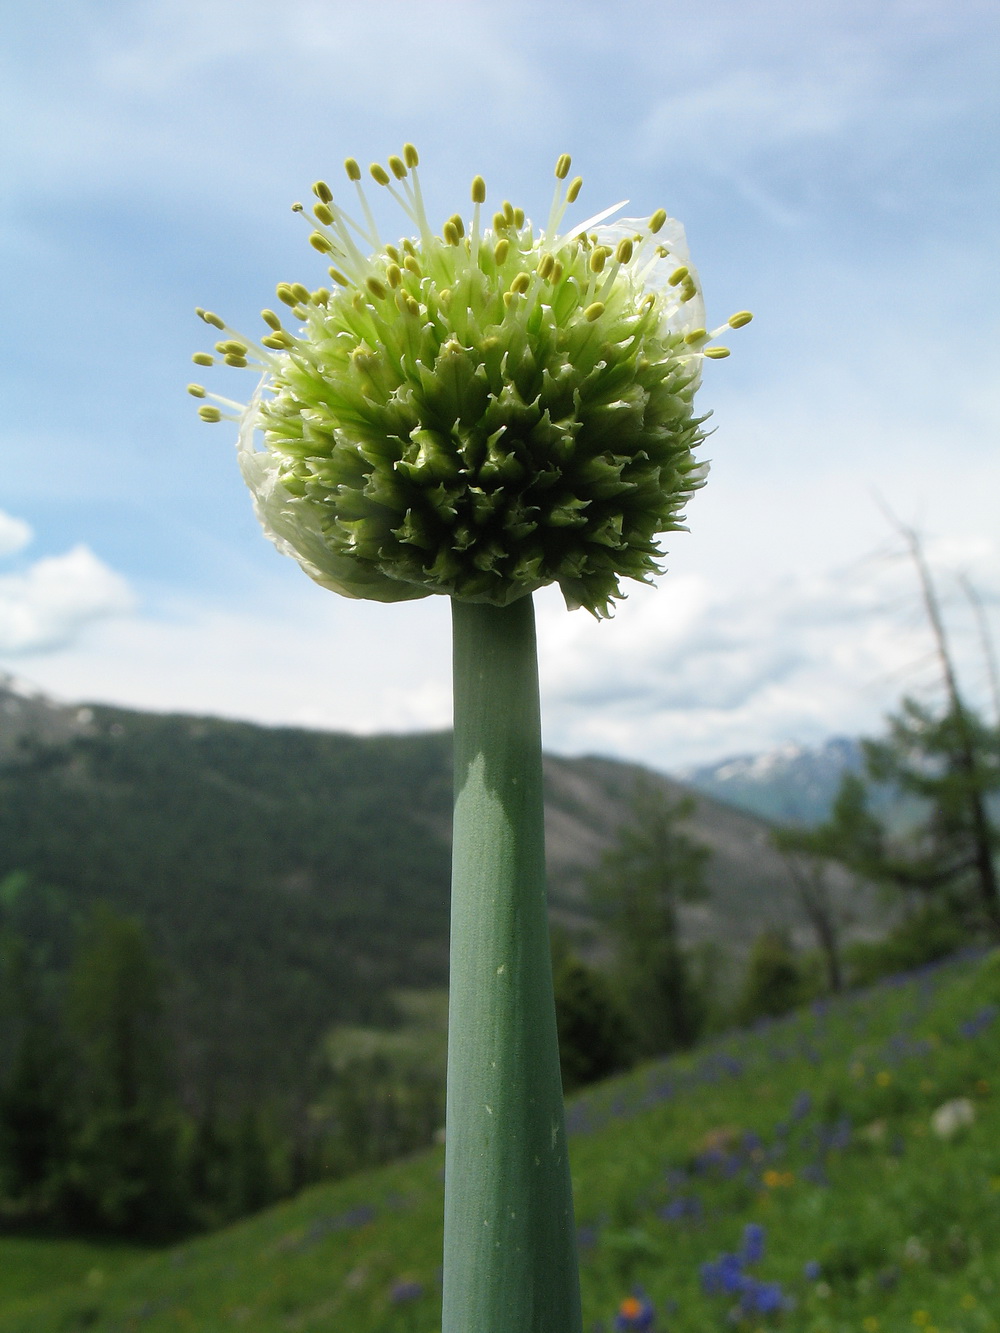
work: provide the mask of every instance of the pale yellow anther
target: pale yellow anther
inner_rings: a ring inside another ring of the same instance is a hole
[[[241,368],[245,368],[248,364],[246,357],[236,354],[227,354],[224,358],[224,363],[230,367]]]
[[[317,231],[310,233],[309,241],[310,245],[319,252],[325,254],[331,252],[333,247],[327,238]]]
[[[576,176],[570,183],[567,189],[566,196],[567,203],[573,203],[577,198],[582,187],[583,181],[581,176]]]
[[[660,208],[651,216],[648,223],[648,227],[651,234],[656,234],[661,230],[666,221],[667,217],[666,210]]]
[[[503,214],[506,222],[509,225],[513,224],[515,215],[514,208],[510,202],[505,200],[503,204]]]
[[[385,247],[385,253],[392,262],[399,264],[400,262],[400,254],[396,247],[388,243]]]
[[[403,179],[407,174],[407,169],[405,164],[399,156],[395,155],[391,155],[388,159],[388,163],[389,167],[396,179]]]
[[[342,287],[349,287],[349,279],[334,267],[328,267],[328,273],[332,280]]]
[[[684,281],[681,290],[681,302],[684,303],[694,298],[697,294],[697,288],[694,282],[689,278]]]
[[[443,238],[448,245],[457,246],[459,243],[460,237],[457,229],[453,221],[449,220],[444,225],[442,230]]]
[[[191,395],[197,398],[204,398],[207,396],[207,392],[203,386],[195,383],[192,383],[187,385],[187,392]]]
[[[383,284],[374,276],[370,276],[366,281],[366,288],[378,299],[385,299],[387,292]]]
[[[198,414],[202,420],[211,423],[215,423],[221,421],[222,415],[219,409],[211,406],[203,406],[198,409]]]
[[[408,312],[415,317],[419,316],[421,310],[419,302],[414,297],[408,297],[406,303]]]
[[[500,238],[494,247],[494,258],[497,265],[502,265],[506,260],[509,250],[509,242],[507,238]]]
[[[688,277],[689,271],[686,266],[680,266],[672,272],[667,281],[670,286],[677,286]]]
[[[193,354],[192,359],[193,363],[202,366],[213,366],[215,363],[215,358],[209,354],[200,352]]]
[[[344,160],[344,167],[349,179],[356,182],[361,181],[361,170],[359,164],[354,158],[349,157]]]
[[[328,205],[332,200],[333,196],[330,188],[325,181],[315,181],[312,187],[312,191],[321,202]]]
[[[404,238],[402,244],[404,252],[409,255],[414,256],[416,255],[416,250],[412,240],[408,238]]]
[[[504,212],[496,212],[493,218],[493,228],[495,232],[503,231],[509,224]]]
[[[196,312],[204,322],[219,329],[224,329],[224,322],[216,313],[198,308]]]
[[[411,254],[406,254],[403,263],[403,267],[408,271],[418,276],[421,276],[421,268],[415,257]]]
[[[485,202],[486,198],[486,184],[484,179],[481,175],[477,175],[473,180],[471,190],[471,198],[473,203],[481,204]]]
[[[615,253],[616,262],[620,264],[626,264],[630,262],[633,252],[633,243],[631,239],[627,238],[623,238],[618,244]]]
[[[720,346],[713,346],[705,349],[703,353],[704,357],[714,359],[724,359],[730,355],[730,349]]]
[[[310,299],[310,292],[302,283],[295,283],[291,285],[291,291],[297,303],[308,303]]]
[[[594,322],[604,313],[605,309],[604,303],[598,301],[593,303],[586,308],[584,312],[584,318],[589,322]]]
[[[592,273],[599,274],[604,269],[608,251],[602,246],[596,246],[590,255],[589,266]]]
[[[503,301],[505,306],[509,308],[516,298],[515,294],[509,291],[508,291],[503,294]]]
[[[312,294],[312,300],[314,304],[325,306],[328,302],[331,294],[328,289],[322,287],[315,290]]]
[[[382,186],[388,186],[390,178],[388,174],[382,166],[378,163],[372,163],[369,168],[370,174],[375,181]]]
[[[752,321],[753,317],[752,312],[744,310],[733,314],[727,322],[730,328],[737,329],[742,327]]]
[[[280,333],[264,336],[261,340],[261,344],[266,347],[273,350],[282,350],[292,346],[294,341],[290,337],[283,329]]]
[[[514,209],[513,218],[514,225],[517,229],[521,229],[523,227],[525,219],[525,214],[523,209],[518,207]]]
[[[567,176],[571,166],[571,156],[565,153],[560,155],[556,162],[555,171],[555,175],[557,179],[564,180]]]
[[[555,267],[555,260],[552,254],[546,253],[541,258],[539,262],[537,271],[539,276],[543,279],[548,279],[552,273]]]
[[[530,285],[530,275],[526,272],[521,271],[517,274],[510,284],[510,291],[523,294],[527,291]]]
[[[332,225],[334,221],[334,215],[331,209],[323,201],[315,205],[313,209],[313,213],[317,220],[326,225]]]
[[[464,237],[465,233],[464,221],[460,215],[456,213],[449,219],[454,226],[460,238]]]
[[[261,311],[261,317],[266,324],[272,329],[276,331],[282,329],[281,321],[275,312],[269,309],[265,309]]]
[[[403,148],[403,156],[407,167],[412,168],[416,167],[419,162],[418,151],[412,143],[406,143]]]
[[[291,285],[287,283],[279,283],[276,288],[276,294],[281,302],[292,307],[297,304],[297,298],[294,294]]]
[[[694,345],[707,339],[707,330],[703,328],[697,328],[689,332],[685,335],[684,340],[688,345]]]
[[[551,276],[551,280],[554,285],[558,285],[561,280],[564,271],[563,264],[556,260]]]
[[[400,285],[402,278],[401,268],[396,263],[390,263],[386,269],[386,278],[390,287],[394,289]]]

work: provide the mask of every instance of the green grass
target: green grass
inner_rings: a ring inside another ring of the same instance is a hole
[[[778,1327],[791,1333],[997,1333],[1000,1321],[1000,953],[985,960],[956,963],[714,1042],[689,1056],[646,1067],[573,1100],[568,1109],[580,1233],[585,1333],[611,1332],[618,1303],[639,1283],[657,1308],[657,1333],[723,1333],[734,1298],[702,1292],[699,1266],[739,1247],[747,1222],[766,1228],[766,1255],[752,1271],[762,1280],[779,1283],[796,1307],[744,1322],[746,1330]],[[245,1222],[140,1260],[134,1252],[81,1246],[44,1260],[44,1243],[0,1240],[0,1333],[111,1333],[246,1330],[250,1333],[433,1333],[438,1328],[443,1154],[437,1151],[306,1193]],[[970,1099],[976,1119],[951,1139],[940,1139],[930,1124],[934,1109],[954,1098]],[[421,1285],[422,1294],[394,1302],[392,1289],[403,1281]],[[805,1276],[810,1261],[820,1264],[819,1276]],[[20,1297],[10,1274],[21,1267]]]

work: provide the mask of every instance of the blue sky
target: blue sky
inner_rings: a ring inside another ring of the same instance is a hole
[[[0,243],[6,352],[0,370],[0,668],[59,696],[369,731],[446,725],[449,708],[448,610],[442,599],[387,607],[344,601],[315,587],[261,537],[239,478],[228,428],[202,426],[184,389],[204,333],[192,310],[200,303],[253,330],[279,279],[318,281],[319,263],[290,207],[319,175],[336,179],[344,156],[381,160],[413,139],[432,216],[464,208],[473,174],[535,215],[547,211],[554,158],[568,150],[585,182],[579,218],[627,196],[634,216],[662,206],[684,222],[714,322],[748,306],[757,320],[733,339],[733,357],[708,366],[699,406],[714,411],[711,481],[689,508],[690,531],[670,541],[669,573],[654,590],[637,588],[609,625],[563,610],[558,594],[538,596],[546,743],[561,752],[604,751],[670,768],[778,743],[873,729],[901,692],[934,684],[912,579],[877,500],[922,530],[940,579],[969,690],[984,698],[984,663],[953,576],[966,571],[994,611],[1000,599],[997,437],[998,10],[993,2],[755,3],[490,4],[450,0],[368,3],[42,0],[8,15],[0,71]]]

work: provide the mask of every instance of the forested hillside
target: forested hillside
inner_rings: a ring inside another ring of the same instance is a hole
[[[97,706],[70,708],[3,688],[0,692],[0,882],[7,880],[7,912],[20,932],[44,943],[54,969],[66,964],[78,923],[96,899],[142,921],[162,966],[182,1085],[213,1088],[218,1099],[300,1086],[323,1034],[335,1023],[390,1020],[390,990],[446,985],[451,778],[448,734],[360,737]],[[690,942],[712,940],[740,956],[765,927],[780,923],[811,944],[783,859],[771,848],[765,823],[706,797],[698,797],[687,831],[710,848],[707,901],[681,907],[681,929]],[[546,759],[548,848],[553,916],[575,936],[583,953],[600,954],[604,946],[585,893],[585,877],[626,817],[639,768],[605,759]],[[852,909],[861,933],[878,908],[859,898]],[[682,789],[659,774],[655,776],[674,795]],[[837,889],[846,899],[851,892],[846,876]]]

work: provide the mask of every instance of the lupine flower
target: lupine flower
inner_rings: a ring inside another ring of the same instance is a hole
[[[267,535],[317,582],[345,595],[389,602],[438,594],[503,606],[551,582],[558,583],[568,603],[605,617],[624,577],[644,581],[660,570],[658,535],[682,527],[684,503],[703,484],[707,468],[692,453],[704,437],[692,404],[704,359],[729,355],[714,339],[752,318],[741,311],[718,329],[707,330],[700,288],[681,226],[660,209],[647,219],[607,220],[622,204],[563,231],[563,216],[582,188],[579,176],[566,184],[571,159],[559,158],[554,202],[545,227],[535,227],[508,202],[485,221],[486,182],[474,178],[470,220],[455,214],[435,233],[425,211],[412,144],[369,170],[374,181],[395,196],[417,234],[394,244],[382,241],[354,159],[344,164],[360,204],[360,220],[351,215],[323,180],[313,186],[310,243],[329,261],[329,285],[278,284],[277,297],[293,316],[294,328],[272,309],[262,311],[266,332],[255,341],[231,329],[212,311],[197,311],[221,339],[194,362],[256,368],[261,381],[246,406],[189,385],[205,421],[238,420],[240,465]]]
[[[408,1280],[402,1280],[395,1283],[390,1291],[390,1301],[396,1305],[405,1304],[419,1298],[423,1295],[424,1289],[421,1283]]]
[[[631,1295],[622,1301],[615,1319],[614,1328],[619,1333],[635,1330],[643,1333],[654,1328],[655,1309],[641,1288],[636,1288]]]
[[[809,1281],[817,1281],[821,1275],[822,1271],[821,1264],[816,1260],[810,1260],[804,1265],[803,1272],[804,1277]]]
[[[740,1253],[742,1261],[745,1265],[752,1265],[760,1262],[764,1258],[765,1242],[765,1230],[760,1224],[748,1223],[744,1230],[743,1242]]]

